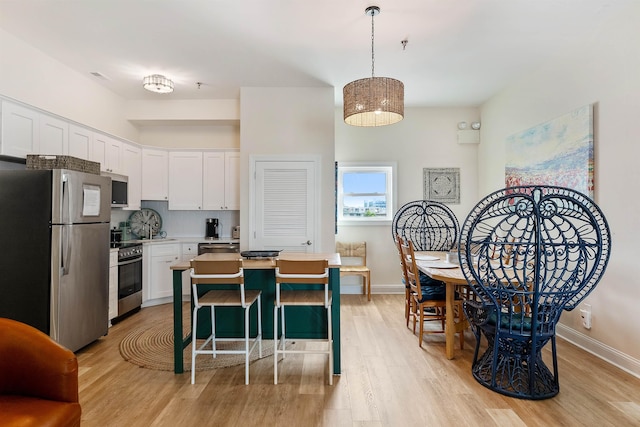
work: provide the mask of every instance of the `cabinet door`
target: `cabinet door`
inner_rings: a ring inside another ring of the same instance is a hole
[[[205,152],[203,160],[203,176],[204,180],[203,189],[203,209],[208,210],[239,210],[239,176],[240,156],[240,152]]]
[[[203,210],[220,210],[225,209],[225,152],[205,152],[203,155]]]
[[[169,197],[168,210],[202,210],[203,179],[203,159],[202,152],[169,152]]]
[[[170,297],[173,295],[172,271],[170,269],[171,264],[178,262],[179,258],[180,245],[176,244],[160,244],[156,245],[150,245],[151,250],[150,287],[150,299]]]
[[[121,156],[122,142],[112,138],[107,138],[107,142],[105,152],[105,161],[108,173],[109,172],[120,174],[124,174],[121,160]]]
[[[139,210],[141,206],[141,181],[142,175],[141,166],[142,162],[141,149],[135,146],[129,144],[123,143],[121,152],[122,154],[122,173],[128,177],[128,205],[124,210]]]
[[[39,121],[40,133],[40,140],[39,153],[47,155],[66,155],[68,152],[68,140],[69,126],[67,122],[41,113]]]
[[[118,251],[110,252],[109,285],[109,321],[118,316],[118,268],[117,264],[118,258]]]
[[[26,154],[34,154],[39,153],[39,113],[35,111],[18,105],[3,101],[2,104],[2,124],[0,128],[2,133],[0,138],[0,153],[4,155],[22,158],[26,158]]]
[[[71,156],[83,159],[89,159],[89,152],[93,139],[93,132],[85,128],[70,123],[69,128],[69,135],[68,154]]]
[[[141,200],[168,200],[168,151],[160,150],[142,148],[142,179]]]
[[[151,262],[151,291],[150,298],[153,299],[171,297],[173,293],[172,274],[170,269],[170,265],[176,263],[179,258],[177,255],[165,255],[167,256],[152,257]]]
[[[100,171],[107,171],[106,158],[106,149],[108,136],[97,133],[95,132],[93,140],[90,143],[89,160],[100,163]]]
[[[188,261],[192,259],[198,255],[198,243],[182,243],[182,252],[181,261]],[[182,294],[188,297],[191,293],[191,283],[190,270],[187,270],[182,273],[182,283],[183,285]]]
[[[239,195],[240,191],[240,152],[225,152],[225,192],[224,190],[225,197],[225,209],[234,210],[240,210],[240,199]]]

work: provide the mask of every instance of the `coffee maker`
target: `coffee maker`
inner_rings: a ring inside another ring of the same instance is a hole
[[[219,237],[219,222],[218,218],[207,218],[206,221],[206,233],[205,237],[208,239],[218,239]]]

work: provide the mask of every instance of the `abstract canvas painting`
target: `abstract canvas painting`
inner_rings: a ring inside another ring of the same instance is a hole
[[[508,137],[506,143],[505,187],[520,185],[537,184],[553,185],[572,188],[593,198],[594,184],[593,179],[594,169],[593,105],[586,105],[557,118]]]

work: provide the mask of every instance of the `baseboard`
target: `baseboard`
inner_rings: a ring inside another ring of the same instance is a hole
[[[381,284],[379,285],[372,285],[372,294],[400,294],[405,295],[405,286],[402,284]]]
[[[558,324],[556,331],[558,337],[562,338],[586,351],[623,370],[640,379],[640,360],[635,359],[586,335],[579,332],[562,324]]]
[[[380,284],[376,285],[372,285],[371,294],[404,294],[405,290],[404,285],[400,284]],[[347,284],[346,285],[341,283],[341,294],[363,294],[362,286],[358,284],[353,285]]]
[[[162,297],[164,298],[159,298],[148,300],[142,303],[141,308],[149,307],[164,304],[170,303],[174,302],[172,297]]]

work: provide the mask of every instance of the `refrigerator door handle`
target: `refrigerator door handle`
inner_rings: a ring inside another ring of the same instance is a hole
[[[61,243],[62,247],[61,256],[61,271],[62,269],[61,275],[64,276],[69,274],[69,265],[68,265],[71,255],[71,246],[69,242],[69,234],[68,225],[62,225],[62,236]]]
[[[70,185],[67,174],[62,174],[62,193],[61,197],[62,205],[62,222],[72,222],[72,215],[71,208],[72,210],[71,197],[72,192],[68,190]]]

